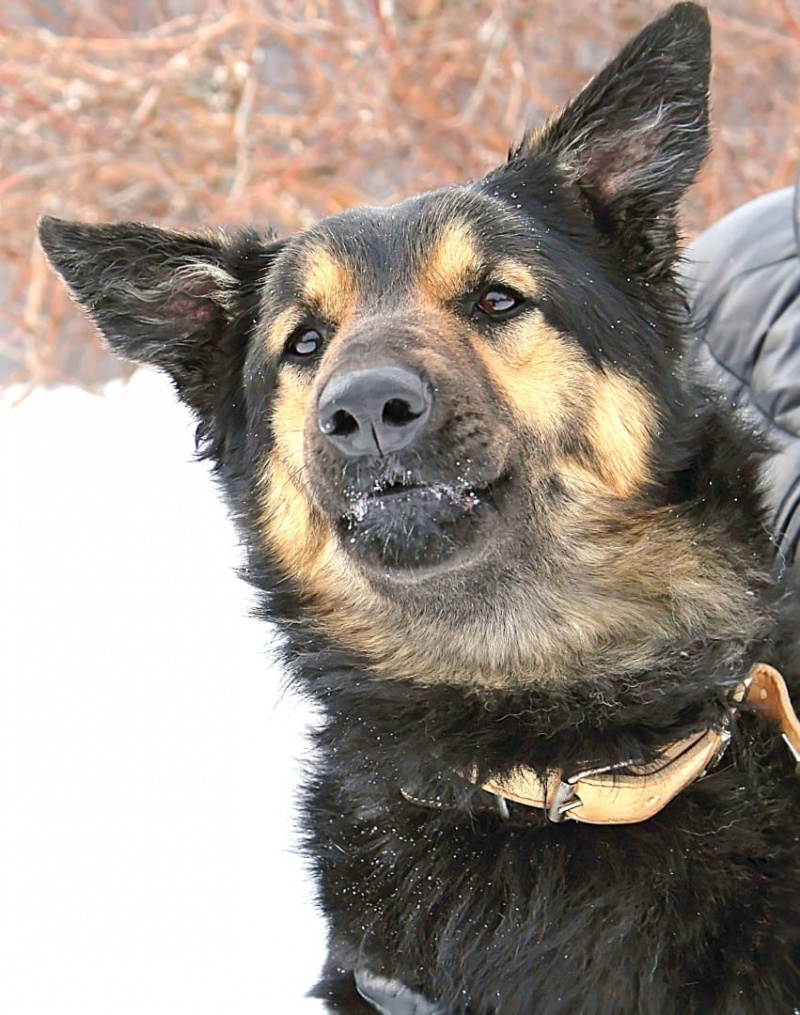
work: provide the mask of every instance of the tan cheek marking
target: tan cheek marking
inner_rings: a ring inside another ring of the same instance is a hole
[[[304,426],[312,385],[296,371],[285,369],[273,408],[273,425],[276,437],[274,447],[267,464],[262,496],[261,529],[266,543],[284,571],[293,578],[307,594],[329,600],[341,583],[333,584],[336,571],[332,566],[337,554],[336,539],[324,519],[313,507],[304,486]]]
[[[347,590],[347,603],[359,590],[363,595],[362,582],[354,573],[327,522],[313,507],[304,485],[304,428],[314,383],[303,371],[285,366],[274,401],[272,419],[275,436],[275,445],[267,463],[261,498],[261,530],[264,540],[285,573],[293,578],[306,596],[315,601],[318,619],[334,621],[343,600],[343,590]]]
[[[313,306],[324,319],[339,324],[343,323],[352,311],[356,297],[356,281],[348,267],[325,248],[321,247],[311,250],[306,258],[304,275],[302,282],[304,301]]]
[[[304,432],[313,386],[313,378],[299,367],[284,366],[281,371],[280,383],[274,398],[272,410],[272,420],[277,452],[281,462],[291,468],[299,476],[303,468],[304,440]]]
[[[567,425],[571,416],[576,415],[585,397],[585,389],[590,377],[591,369],[578,350],[540,319],[534,318],[510,322],[502,326],[502,336],[491,343],[475,336],[472,347],[519,422],[534,429],[541,437],[553,437]]]
[[[284,572],[294,580],[306,600],[313,606],[308,619],[321,625],[333,639],[369,654],[375,643],[384,644],[380,631],[384,626],[379,622],[379,606],[361,577],[354,571],[325,520],[315,511],[294,475],[280,460],[276,450],[268,462],[266,480],[262,497],[261,530],[266,544]]]
[[[368,585],[353,567],[326,520],[314,507],[304,486],[304,421],[314,385],[299,372],[284,368],[273,408],[275,445],[267,462],[262,486],[260,528],[265,544],[285,574],[295,582],[308,606],[307,623],[319,624],[333,640],[361,652],[368,658],[379,660],[389,656],[397,665],[398,640],[388,619],[383,619],[383,608]],[[414,655],[409,651],[398,672],[411,671]]]
[[[310,504],[302,489],[304,434],[305,420],[312,386],[299,370],[285,367],[282,371],[272,410],[272,424],[275,435],[275,445],[267,464],[262,502],[262,531],[268,545],[288,574],[300,576],[308,573],[319,558],[325,541],[321,526],[312,516]]]
[[[262,531],[269,547],[286,573],[296,578],[301,582],[308,581],[318,567],[330,538],[326,538],[323,528],[313,516],[307,499],[293,478],[292,470],[286,468],[279,460],[277,454],[273,453],[267,467],[268,477],[262,503]]]
[[[658,427],[657,415],[653,405],[637,381],[616,373],[596,374],[592,411],[586,434],[593,447],[601,476],[619,497],[629,497],[646,485],[649,478],[649,461],[652,442]]]
[[[480,267],[480,261],[470,228],[464,223],[455,222],[446,227],[440,235],[435,245],[422,264],[419,277],[423,295],[439,303],[454,299],[463,294],[464,290],[470,286]]]
[[[592,461],[563,461],[558,468],[575,488],[588,495],[605,491],[621,497],[631,496],[645,485],[649,476],[649,454],[658,425],[655,410],[641,386],[634,380],[613,372],[604,373],[591,366],[577,347],[541,321],[522,319],[504,326],[502,339],[491,344],[479,339],[474,339],[474,347],[499,391],[503,394],[516,418],[545,440],[576,428],[584,435],[594,452]]]

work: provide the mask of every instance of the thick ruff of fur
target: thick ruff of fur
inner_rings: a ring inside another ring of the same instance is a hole
[[[653,760],[661,747],[719,721],[728,691],[760,659],[779,667],[797,692],[794,609],[773,577],[773,548],[764,526],[758,477],[765,450],[742,422],[682,370],[680,352],[687,333],[685,301],[676,282],[677,206],[708,152],[709,23],[701,7],[681,3],[643,30],[557,117],[522,141],[503,165],[479,181],[419,195],[391,208],[350,210],[286,241],[250,232],[181,234],[136,224],[89,226],[44,219],[40,237],[52,263],[120,355],[163,367],[199,418],[199,446],[212,460],[250,551],[246,576],[261,592],[264,615],[283,630],[287,673],[317,704],[322,717],[304,807],[307,849],[330,926],[330,959],[316,992],[337,1012],[390,1011],[490,1015],[791,1011],[800,999],[800,787],[782,742],[754,713],[739,716],[723,762],[646,823],[614,827],[549,824],[542,811],[512,804],[501,817],[492,798],[458,773],[502,780],[520,766],[540,772]]]

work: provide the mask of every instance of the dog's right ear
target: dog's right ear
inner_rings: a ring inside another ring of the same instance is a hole
[[[564,109],[539,130],[528,134],[511,154],[508,163],[485,179],[495,186],[504,182],[515,192],[527,175],[545,166],[554,168],[556,187],[560,176],[576,186],[602,235],[630,270],[652,278],[671,273],[678,249],[677,206],[702,165],[709,148],[708,92],[710,67],[710,26],[707,11],[695,3],[678,3],[640,30]]]
[[[39,222],[39,240],[53,267],[60,273],[77,302],[89,313],[112,349],[125,358],[158,366],[170,374],[181,397],[204,419],[214,412],[227,379],[242,365],[247,331],[242,319],[256,315],[259,286],[282,244],[253,232],[230,235],[214,232],[187,234],[139,224],[89,225],[46,217]]]

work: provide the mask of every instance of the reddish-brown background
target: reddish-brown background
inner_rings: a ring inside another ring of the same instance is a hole
[[[391,201],[412,192],[480,174],[502,158],[525,124],[540,121],[592,74],[622,41],[668,4],[654,0],[281,0],[205,3],[195,0],[105,3],[101,0],[5,0],[0,38],[0,382],[95,384],[118,371],[48,270],[33,237],[41,212],[96,221],[134,218],[178,225],[270,224],[285,233],[354,203]],[[684,229],[689,236],[748,198],[794,181],[800,159],[800,0],[711,0],[714,35],[714,154],[685,208]]]

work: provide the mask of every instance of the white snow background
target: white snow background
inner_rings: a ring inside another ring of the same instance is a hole
[[[193,461],[193,425],[163,376],[141,369],[128,385],[112,384],[102,398],[70,387],[36,391],[12,408],[15,391],[0,405],[0,922],[0,1011],[5,1015],[227,1015],[321,1013],[321,1002],[304,998],[323,961],[324,927],[295,849],[297,784],[308,719],[304,705],[281,690],[281,674],[268,656],[269,627],[248,617],[251,591],[233,572],[240,553],[206,466]]]

